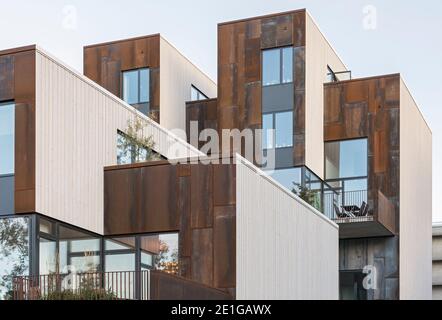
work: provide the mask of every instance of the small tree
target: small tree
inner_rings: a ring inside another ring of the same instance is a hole
[[[159,160],[160,156],[153,150],[155,143],[151,135],[146,135],[144,130],[147,125],[147,123],[137,115],[133,120],[128,120],[126,129],[124,133],[120,134],[117,141],[119,152],[117,157],[118,163],[126,163],[127,159],[130,159],[130,163]]]
[[[318,198],[317,195],[318,191],[316,190],[312,190],[298,183],[293,182],[294,187],[292,188],[292,192],[298,196],[310,205],[319,210],[321,210],[321,208],[320,199],[318,202]]]

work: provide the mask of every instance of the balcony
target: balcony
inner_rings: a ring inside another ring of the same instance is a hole
[[[324,192],[324,214],[339,225],[340,228],[339,235],[341,239],[387,236],[394,235],[395,225],[395,208],[391,202],[382,192],[378,191],[377,200],[378,210],[374,210],[371,204],[375,201],[369,201],[367,190],[346,191],[328,190]]]
[[[226,292],[177,276],[159,271],[144,270],[146,271],[95,272],[87,273],[54,274],[37,276],[22,276],[13,278],[13,300],[19,300],[200,300],[229,300],[233,297]]]

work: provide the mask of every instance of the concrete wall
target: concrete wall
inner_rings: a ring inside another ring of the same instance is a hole
[[[237,223],[236,227],[237,241],[236,247],[237,273],[236,278],[237,288],[236,295],[237,299],[338,299],[339,294],[338,273],[338,226],[248,162],[242,158],[237,156]]]
[[[163,128],[84,76],[80,75],[39,49],[36,56],[36,87],[36,211],[47,216],[99,233],[103,233],[103,170],[105,166],[116,165],[117,145],[117,129],[124,131],[128,120],[134,118],[136,114],[148,124],[144,133],[152,136],[156,144],[154,149],[168,158],[182,158],[189,154],[198,155],[198,151],[183,141],[176,138]]]
[[[403,81],[401,79],[400,94],[400,215],[400,270],[399,274],[400,280],[400,299],[431,299],[431,278],[432,272],[431,268],[432,220],[432,134],[416,104]]]
[[[210,98],[216,97],[217,93],[217,87],[214,81],[213,81],[193,64],[165,39],[161,37],[160,40],[160,103],[161,107],[160,118],[161,125],[168,129],[182,129],[185,133],[186,125],[186,109],[185,102],[191,101],[191,85],[195,86]]]
[[[305,115],[305,162],[307,166],[317,174],[320,178],[324,178],[324,137],[323,130],[324,108],[324,90],[323,85],[326,80],[327,70],[327,64],[336,72],[348,70],[344,64],[321,32],[309,13],[307,11],[306,18],[306,74],[305,84],[306,88]]]

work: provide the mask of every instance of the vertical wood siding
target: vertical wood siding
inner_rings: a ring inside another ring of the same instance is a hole
[[[289,192],[269,177],[261,175],[254,166],[238,156],[237,161],[237,269],[237,299],[338,299],[338,226],[317,211]]]
[[[154,149],[168,158],[180,158],[200,154],[197,150],[171,135],[164,129],[87,78],[73,71],[39,49],[36,58],[37,79],[36,106],[36,211],[43,214],[98,233],[103,233],[103,170],[105,166],[116,165],[116,151],[117,130],[125,130],[128,120],[133,118],[137,114],[148,123],[144,133],[152,136],[156,144]]]

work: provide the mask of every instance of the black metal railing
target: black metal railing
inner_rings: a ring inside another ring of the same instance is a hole
[[[54,274],[35,276],[21,276],[13,278],[13,299],[16,300],[150,300],[150,270],[144,271],[95,272],[85,273]]]
[[[324,208],[324,214],[332,220],[359,221],[365,221],[372,213],[368,205],[367,190],[360,190],[356,191],[348,191],[344,192],[330,191],[326,191],[323,198]]]
[[[352,80],[352,72],[350,71],[342,71],[338,72],[331,72],[327,73],[327,79],[326,83],[337,82],[341,81]]]

